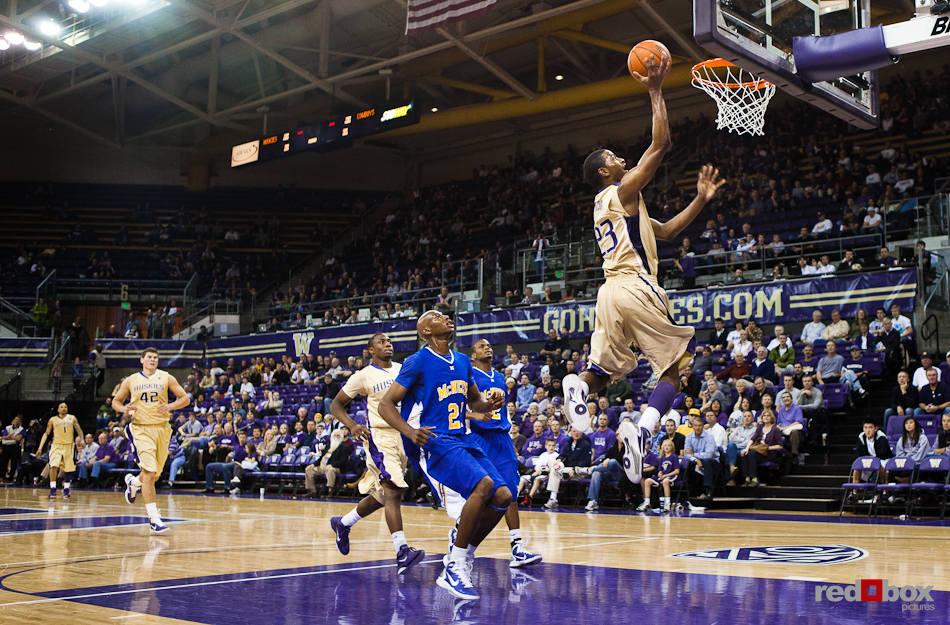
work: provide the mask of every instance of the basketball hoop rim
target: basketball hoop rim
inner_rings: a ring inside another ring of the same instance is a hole
[[[723,58],[715,58],[703,61],[694,65],[691,70],[692,76],[695,81],[713,87],[733,89],[748,89],[755,90],[767,88],[773,84],[765,79],[756,79],[751,81],[739,82],[729,82],[713,81],[703,77],[700,73],[701,69],[712,70],[715,68],[736,68],[741,72],[749,73],[733,63]],[[715,70],[711,72],[715,75]]]

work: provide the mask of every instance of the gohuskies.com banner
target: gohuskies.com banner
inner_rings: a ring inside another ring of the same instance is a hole
[[[895,270],[811,279],[804,279],[669,292],[671,315],[676,324],[693,326],[698,329],[711,328],[715,319],[720,316],[728,326],[736,320],[754,319],[760,324],[803,322],[811,321],[813,310],[820,309],[828,319],[832,309],[838,309],[845,318],[853,317],[859,308],[864,308],[873,319],[876,307],[888,308],[896,302],[907,314],[913,310],[916,290],[916,271],[912,269]],[[457,321],[457,346],[470,347],[478,338],[485,338],[495,343],[514,343],[546,340],[548,329],[566,329],[572,338],[589,336],[593,332],[596,316],[595,302],[586,302],[462,314]]]
[[[913,311],[917,274],[912,268],[842,276],[720,287],[670,293],[671,315],[676,323],[701,329],[712,327],[715,317],[721,317],[728,325],[735,320],[755,318],[760,324],[810,321],[814,309],[827,313],[838,308],[845,318],[853,317],[858,308],[865,308],[873,318],[875,308],[898,303],[907,314]],[[192,363],[215,360],[222,364],[232,357],[238,362],[256,356],[289,357],[296,359],[303,353],[326,354],[334,350],[341,358],[360,354],[374,333],[383,332],[389,335],[397,352],[410,352],[416,349],[415,319],[410,319],[218,339],[206,342],[157,340],[102,340],[108,367],[138,367],[141,353],[148,346],[159,350],[161,367],[189,367]],[[585,302],[460,314],[456,322],[457,346],[470,347],[477,338],[486,338],[495,343],[542,342],[551,328],[565,328],[572,338],[588,337],[593,331],[596,317],[595,302]],[[45,362],[49,341],[36,339],[0,339],[0,365],[42,366]]]

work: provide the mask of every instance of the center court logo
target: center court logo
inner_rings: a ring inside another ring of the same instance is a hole
[[[815,602],[827,601],[835,603],[842,602],[884,602],[891,603],[902,602],[902,611],[931,611],[935,609],[934,600],[931,595],[933,586],[893,586],[885,579],[857,579],[853,585],[815,585]]]

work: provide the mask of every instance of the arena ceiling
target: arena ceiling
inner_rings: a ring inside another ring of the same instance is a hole
[[[622,100],[640,89],[625,73],[625,52],[637,41],[652,37],[668,43],[675,60],[667,91],[689,84],[689,66],[707,55],[692,42],[691,0],[500,0],[493,10],[453,25],[410,37],[405,36],[405,0],[0,0],[0,32],[15,30],[34,45],[32,51],[18,44],[0,52],[0,124],[26,118],[37,124],[63,126],[107,146],[216,151],[262,133],[265,122],[272,131],[323,119],[333,113],[413,97],[424,113],[420,124],[375,141],[396,150],[437,150],[448,142],[476,141],[496,135],[549,130],[580,116],[601,115],[633,104]],[[876,13],[908,17],[906,0],[875,1]],[[48,20],[63,28],[55,34]]]

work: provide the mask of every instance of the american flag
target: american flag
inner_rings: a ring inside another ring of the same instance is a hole
[[[407,34],[415,33],[440,26],[448,22],[459,20],[489,9],[495,4],[497,0],[407,0]]]

